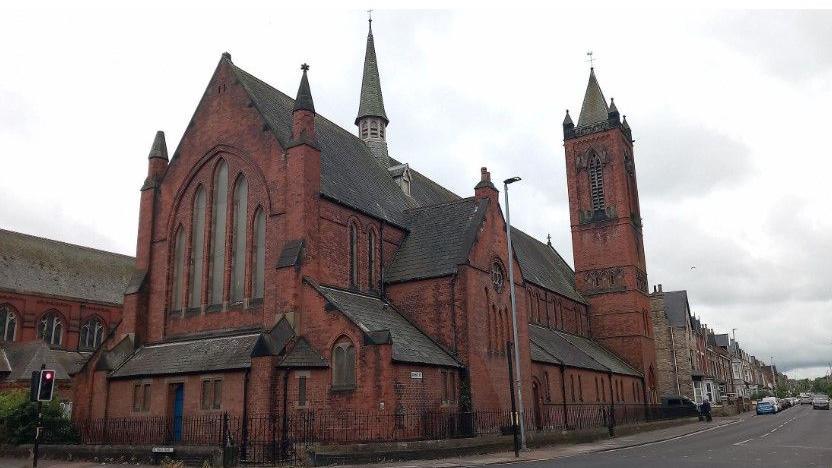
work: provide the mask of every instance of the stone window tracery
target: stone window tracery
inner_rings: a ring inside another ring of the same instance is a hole
[[[493,260],[491,267],[491,280],[495,290],[499,293],[501,293],[503,289],[505,281],[505,277],[504,270],[501,263],[497,260]]]
[[[14,310],[10,304],[2,304],[0,307],[0,334],[0,341],[13,342],[16,336],[16,331],[17,317]]]
[[[349,389],[354,388],[356,384],[355,375],[355,348],[350,340],[346,338],[342,338],[333,346],[332,353],[332,385],[334,389]]]
[[[53,312],[49,312],[42,317],[38,326],[38,336],[48,344],[54,346],[60,346],[62,343],[62,337],[64,325],[61,319]]]
[[[82,325],[80,335],[79,348],[84,349],[95,349],[99,346],[103,339],[104,327],[99,319],[93,318],[88,320]]]

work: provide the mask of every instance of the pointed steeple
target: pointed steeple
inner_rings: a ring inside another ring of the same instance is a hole
[[[313,100],[308,80],[307,73],[309,66],[305,63],[300,66],[303,72],[294,106],[293,111],[306,110],[314,113],[315,112]]]
[[[623,116],[623,120],[622,127],[625,129],[630,129],[630,127],[627,121],[626,115]]]
[[[389,123],[384,107],[377,61],[372,30],[372,18],[370,22],[369,32],[367,38],[360,101],[359,108],[355,123],[358,125],[360,120],[365,117],[377,117],[383,119],[385,124]]]
[[[164,132],[160,130],[156,134],[148,157],[149,159],[160,158],[166,161],[169,159],[166,144],[165,136]]]
[[[608,113],[612,114],[613,113],[618,113],[618,110],[614,102],[614,98],[611,98],[610,106],[608,112]]]
[[[577,125],[579,127],[585,126],[600,122],[607,121],[609,112],[609,108],[604,97],[594,72],[594,68],[591,68],[589,79]]]
[[[566,111],[566,115],[564,119],[563,124],[564,127],[568,126],[573,125],[573,122],[569,113],[569,112],[568,108]]]

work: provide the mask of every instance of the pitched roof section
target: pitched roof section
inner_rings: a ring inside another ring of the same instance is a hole
[[[670,291],[664,292],[664,309],[670,325],[677,327],[685,327],[689,323],[690,317],[687,293],[684,289],[681,291]]]
[[[590,125],[595,123],[607,121],[609,109],[594,72],[594,68],[591,70],[589,79],[578,121],[577,127]]]
[[[325,358],[313,348],[305,338],[301,337],[296,341],[294,346],[279,363],[277,367],[288,368],[324,368],[329,366]]]
[[[556,331],[535,325],[529,323],[529,338],[532,343],[536,345],[550,357],[563,364],[571,367],[588,369],[605,372],[609,370],[600,364],[578,348]],[[534,360],[534,353],[532,356]]]
[[[32,372],[40,369],[42,364],[48,369],[55,369],[56,380],[68,380],[73,375],[78,372],[89,357],[91,353],[83,353],[51,349],[46,343],[41,340],[19,343],[6,343],[0,346],[0,362],[4,367],[8,367],[9,374],[5,377],[6,381],[30,380]]]
[[[356,118],[356,125],[361,118],[370,116],[383,118],[385,122],[389,122],[385,112],[375,49],[374,44],[374,40],[370,22],[370,27],[367,39],[360,99],[358,114]]]
[[[555,332],[571,343],[576,347],[606,368],[615,373],[625,375],[640,376],[642,375],[619,358],[613,353],[594,341],[584,337],[558,331]]]
[[[575,278],[575,273],[560,255],[550,246],[541,242],[520,230],[512,227],[512,244],[517,259],[521,267],[523,276],[525,280],[579,302],[586,303],[585,299],[576,291]]]
[[[256,332],[249,334],[164,343],[144,346],[139,349],[110,376],[116,378],[123,377],[161,375],[242,369],[249,368],[251,364],[251,353],[261,334]]]
[[[65,297],[116,304],[121,304],[126,286],[133,270],[134,258],[128,256],[0,229],[0,290],[9,290]]]
[[[325,298],[354,323],[367,335],[378,337],[388,332],[392,341],[393,361],[453,367],[460,367],[459,363],[426,335],[419,330],[392,307],[378,298],[323,286],[315,287]]]
[[[467,198],[453,202],[410,210],[406,214],[409,234],[396,252],[392,262],[385,270],[385,282],[398,282],[410,280],[437,277],[455,273],[458,265],[466,262],[470,250],[487,209],[488,199]]]
[[[417,206],[415,200],[406,196],[389,175],[386,169],[377,163],[366,143],[357,137],[316,113],[315,119],[316,139],[321,152],[321,191],[324,196],[368,214],[399,226],[404,225],[403,210]],[[288,96],[228,61],[229,65],[249,94],[254,104],[281,145],[286,148],[291,138],[291,117],[294,101]]]

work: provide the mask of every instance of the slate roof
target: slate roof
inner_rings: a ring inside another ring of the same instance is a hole
[[[7,364],[0,367],[8,367],[8,374],[3,378],[8,381],[30,380],[32,372],[40,369],[43,363],[47,369],[54,369],[58,380],[67,380],[79,370],[91,353],[83,353],[51,349],[42,339],[33,341],[12,343],[3,343],[0,347],[0,363]]]
[[[609,109],[594,72],[594,69],[591,69],[589,80],[583,101],[577,125],[578,127],[591,125],[595,123],[607,121],[608,117]]]
[[[205,338],[183,341],[178,341],[142,346],[125,362],[110,375],[114,378],[188,373],[243,369],[251,366],[251,352],[262,333],[249,333],[247,334]]]
[[[313,348],[305,338],[299,337],[295,343],[293,348],[288,352],[278,365],[278,367],[289,368],[324,368],[329,366],[325,358]]]
[[[389,332],[389,337],[392,342],[393,361],[454,367],[461,367],[459,363],[426,335],[419,330],[392,307],[378,298],[323,286],[316,286],[317,290],[332,304],[353,322],[367,335],[376,336]]]
[[[684,327],[689,323],[690,318],[688,300],[686,290],[680,291],[670,291],[664,292],[664,303],[665,313],[671,326]]]
[[[379,117],[389,122],[385,112],[375,49],[374,44],[374,40],[370,22],[370,27],[367,39],[359,108],[356,122],[362,118],[368,116]]]
[[[625,363],[611,352],[592,340],[583,337],[545,328],[534,324],[529,324],[529,337],[531,344],[531,360],[557,365],[562,363],[567,366],[588,369],[625,375],[640,376],[642,375]]]
[[[561,256],[549,245],[541,242],[520,230],[512,227],[512,245],[521,268],[525,280],[579,302],[584,303],[588,302],[576,291],[574,272]]]
[[[487,199],[466,198],[453,202],[410,210],[405,213],[409,233],[395,254],[392,263],[385,269],[385,282],[397,282],[448,275],[456,272],[457,265],[467,262],[469,252],[484,217],[488,203]]]
[[[730,338],[728,334],[717,334],[719,335],[715,335],[715,339],[716,343],[717,346],[724,347],[728,348],[730,345]]]
[[[134,267],[134,258],[122,255],[6,230],[0,229],[0,290],[7,290],[73,298],[92,301],[119,304],[123,303],[123,295]]]

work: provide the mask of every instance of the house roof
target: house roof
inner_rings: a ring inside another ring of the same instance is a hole
[[[251,354],[262,333],[248,333],[244,334],[216,337],[208,337],[190,340],[176,341],[142,346],[110,375],[116,378],[125,377],[159,375],[230,370],[250,368],[251,362]]]
[[[123,255],[6,230],[0,229],[0,290],[7,290],[48,295],[117,304],[122,304],[125,289],[133,270],[134,258]]]
[[[461,367],[459,363],[430,338],[404,317],[390,305],[375,297],[324,286],[315,286],[325,299],[347,317],[371,339],[383,342],[387,340],[392,341],[393,361],[454,367]]]
[[[728,334],[717,334],[719,335],[715,335],[716,345],[722,347],[728,348],[730,345],[730,338]]]
[[[684,289],[680,291],[670,291],[664,292],[664,303],[665,313],[671,326],[680,327],[686,327],[690,322],[690,317],[687,293]]]
[[[561,364],[572,367],[588,369],[625,375],[642,376],[613,353],[592,340],[583,337],[530,324],[529,329],[529,337],[531,344],[531,357],[533,361],[542,362],[550,364]]]
[[[520,230],[512,227],[512,245],[521,268],[525,280],[579,302],[586,303],[585,299],[576,290],[574,272],[553,247],[537,240]]]
[[[409,230],[409,234],[395,254],[392,263],[385,269],[385,282],[395,282],[443,276],[456,272],[457,265],[465,263],[485,214],[488,203],[487,199],[467,198],[448,203],[413,209],[406,212],[406,223]]]
[[[40,370],[43,364],[45,368],[55,370],[57,380],[68,380],[73,375],[78,372],[92,353],[59,350],[50,348],[42,339],[33,341],[12,343],[3,343],[0,347],[0,372],[9,372],[3,379],[10,381],[29,380],[33,371]]]

